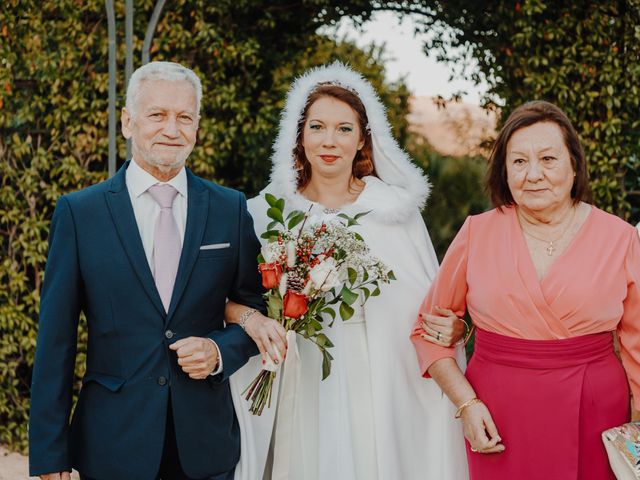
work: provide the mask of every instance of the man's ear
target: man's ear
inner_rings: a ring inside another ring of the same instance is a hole
[[[121,130],[123,135],[125,139],[130,139],[132,136],[133,121],[130,113],[125,106],[121,112]]]

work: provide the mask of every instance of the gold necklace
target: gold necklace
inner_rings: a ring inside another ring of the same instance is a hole
[[[569,226],[572,225],[575,217],[576,209],[575,207],[572,207],[572,214],[571,219],[564,227],[561,233],[556,239],[550,240],[544,239],[532,234],[525,229],[519,215],[518,216],[519,221],[522,231],[527,235],[532,238],[537,240],[549,244],[546,248],[548,255],[552,256],[556,248],[553,244],[560,241],[564,236],[567,231]]]

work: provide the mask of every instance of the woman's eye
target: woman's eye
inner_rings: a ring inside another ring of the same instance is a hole
[[[349,126],[341,126],[339,129],[339,131],[344,133],[348,133],[354,130],[353,129],[353,128]]]
[[[513,160],[513,163],[516,165],[523,165],[525,162],[526,161],[522,158],[517,158]]]
[[[543,161],[548,162],[550,162],[556,159],[555,157],[551,156],[544,156],[543,159]]]
[[[319,124],[310,124],[309,127],[309,129],[314,130],[319,130],[321,129],[321,125]]]

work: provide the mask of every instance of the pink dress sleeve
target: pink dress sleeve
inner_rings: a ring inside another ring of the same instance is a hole
[[[429,291],[420,308],[419,313],[429,313],[434,306],[451,309],[460,317],[464,315],[466,308],[467,281],[466,277],[470,223],[470,217],[468,217],[448,249],[437,275]],[[455,348],[439,346],[421,338],[423,331],[421,324],[421,317],[417,316],[411,335],[411,340],[415,348],[422,376],[429,379],[428,369],[435,362],[443,358],[455,358]]]
[[[623,303],[624,312],[617,329],[620,342],[622,360],[628,377],[636,409],[640,409],[640,241],[634,231],[630,242],[625,261],[625,269],[627,277],[627,295]]]

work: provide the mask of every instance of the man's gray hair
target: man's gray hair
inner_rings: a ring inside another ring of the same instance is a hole
[[[126,107],[132,116],[134,115],[136,101],[141,89],[141,84],[145,81],[187,81],[192,85],[196,93],[197,107],[197,113],[199,114],[202,95],[202,86],[199,77],[191,70],[178,63],[161,61],[154,61],[140,67],[134,71],[129,80],[126,96]]]

